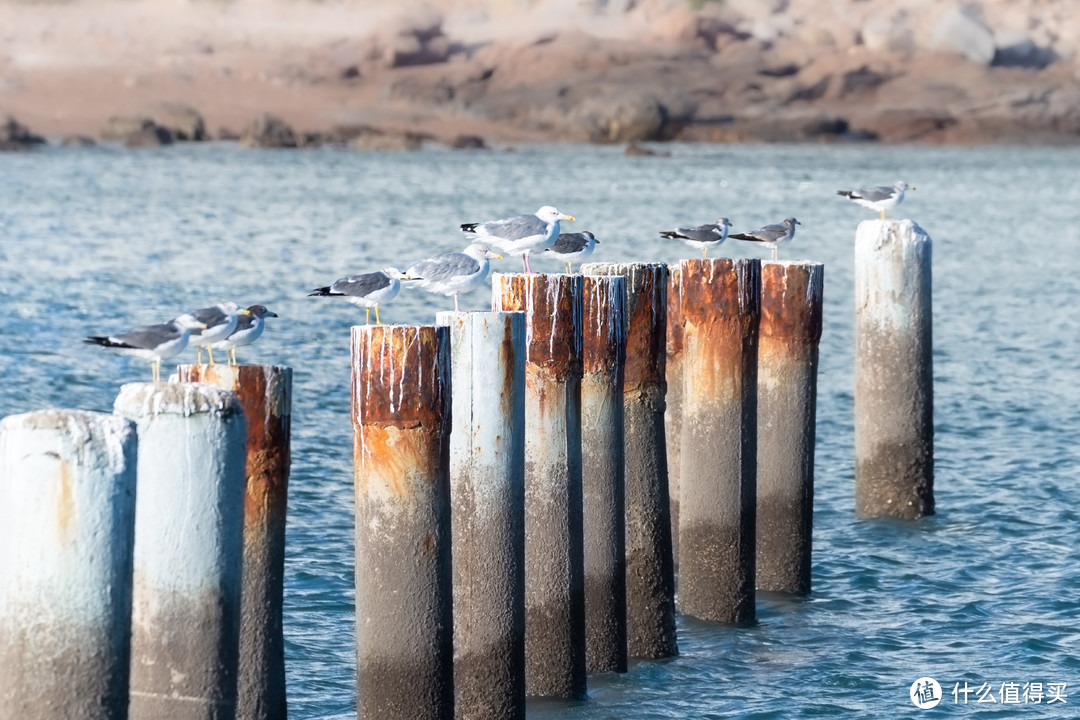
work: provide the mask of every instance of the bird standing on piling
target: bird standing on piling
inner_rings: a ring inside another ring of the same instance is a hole
[[[365,324],[370,324],[370,310],[374,307],[378,326],[382,324],[379,315],[379,305],[390,301],[399,294],[402,279],[406,277],[400,270],[394,267],[388,267],[378,271],[357,275],[348,276],[337,280],[331,285],[315,289],[308,296],[326,296],[343,297],[349,302],[366,310]]]
[[[227,351],[228,365],[237,366],[236,353],[237,347],[250,345],[261,336],[265,325],[264,317],[278,317],[278,315],[261,304],[255,304],[246,308],[247,313],[239,315],[235,329],[228,337],[212,344],[208,349],[213,348]]]
[[[202,324],[204,329],[192,329],[190,342],[197,347],[197,363],[202,364],[201,356],[202,348],[206,346],[211,366],[215,363],[210,345],[228,337],[236,327],[239,316],[247,313],[247,309],[241,309],[237,303],[230,301],[226,301],[216,305],[199,309],[183,316]]]
[[[721,217],[713,224],[708,224],[695,227],[681,228],[669,231],[661,231],[661,237],[668,239],[678,239],[690,246],[702,250],[703,259],[707,258],[707,252],[710,247],[719,246],[727,238],[731,223],[727,217]]]
[[[489,256],[499,259],[503,256],[493,253],[484,243],[474,242],[460,252],[445,253],[413,263],[406,271],[404,279],[408,282],[415,282],[417,286],[430,292],[446,295],[453,295],[455,303],[455,311],[459,311],[458,297],[459,293],[471,291],[485,282],[489,269]]]
[[[563,213],[551,206],[543,206],[534,214],[519,215],[503,219],[477,223],[465,223],[460,226],[462,231],[475,233],[477,240],[508,254],[521,254],[523,259],[524,272],[531,273],[529,255],[533,250],[542,251],[555,243],[560,233],[560,220],[574,221],[574,217]]]
[[[898,181],[892,186],[878,186],[854,190],[838,190],[836,194],[846,197],[861,206],[877,211],[881,220],[886,220],[886,210],[894,208],[902,202],[907,189],[916,190],[913,186],[909,188],[908,184],[903,181]]]
[[[188,346],[191,332],[205,328],[204,324],[189,315],[183,315],[170,322],[139,327],[119,335],[87,337],[84,342],[101,346],[117,348],[126,353],[149,360],[152,364],[152,376],[154,382],[160,382],[160,365],[162,359],[173,357],[184,351]]]
[[[572,271],[572,261],[582,261],[591,255],[598,241],[593,233],[588,231],[575,233],[561,233],[551,247],[545,248],[543,252],[551,254],[566,262],[566,270],[569,275]]]
[[[778,260],[778,248],[791,242],[795,234],[795,226],[801,223],[793,217],[788,217],[779,224],[771,224],[750,232],[733,234],[728,236],[733,239],[760,243],[772,249],[772,261]]]

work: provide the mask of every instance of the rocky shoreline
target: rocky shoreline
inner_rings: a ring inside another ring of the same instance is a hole
[[[957,4],[904,0],[860,0],[825,12],[808,0],[731,0],[691,9],[689,4],[655,1],[598,9],[576,28],[551,30],[544,27],[481,38],[451,14],[431,4],[405,9],[372,30],[239,35],[245,16],[227,33],[198,18],[240,12],[242,6],[183,6],[194,17],[184,34],[146,39],[160,53],[154,58],[109,49],[109,27],[119,33],[146,5],[0,6],[0,14],[27,27],[0,59],[0,149],[26,149],[51,141],[84,146],[98,140],[140,147],[201,140],[235,140],[252,147],[309,147],[331,145],[361,149],[412,150],[434,141],[461,148],[482,148],[494,143],[541,141],[632,143],[677,140],[709,142],[1070,143],[1080,141],[1080,69],[1063,20],[1052,14],[1070,6],[1058,0]],[[67,60],[61,50],[85,39],[72,19],[88,7],[94,8],[102,54],[92,68]],[[602,19],[618,15],[619,31],[600,32]],[[1021,4],[1028,14],[1018,20],[1002,13]],[[304,18],[322,17],[317,5]]]

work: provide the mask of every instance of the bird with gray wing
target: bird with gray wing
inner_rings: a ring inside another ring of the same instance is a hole
[[[878,186],[854,190],[838,190],[837,194],[847,198],[859,205],[878,212],[881,220],[886,220],[886,211],[899,205],[904,199],[905,191],[909,189],[915,190],[915,186],[909,186],[905,181],[898,181],[891,186]]]
[[[409,266],[405,273],[406,282],[414,283],[419,287],[430,292],[454,297],[455,311],[459,310],[458,297],[460,293],[471,291],[484,283],[490,267],[489,258],[501,259],[502,256],[495,253],[482,243],[474,242],[461,252],[445,253],[416,262]]]
[[[574,217],[563,213],[551,206],[543,206],[534,214],[519,215],[503,219],[477,223],[465,223],[460,226],[462,231],[473,233],[477,236],[476,240],[508,254],[521,254],[525,273],[532,273],[528,255],[533,251],[541,251],[555,243],[560,233],[560,220],[573,221]]]
[[[160,382],[160,360],[178,355],[188,347],[191,332],[204,329],[205,325],[189,315],[183,315],[170,322],[139,327],[122,334],[116,335],[87,337],[84,342],[105,347],[117,348],[122,352],[146,359],[151,361],[153,382]]]
[[[729,234],[730,238],[740,240],[759,243],[772,249],[772,260],[776,261],[778,257],[778,248],[791,242],[795,234],[795,226],[801,223],[793,217],[789,217],[778,224],[771,224],[750,232],[745,233]]]
[[[561,233],[552,246],[544,249],[543,253],[552,255],[566,262],[566,270],[568,274],[572,272],[572,261],[582,261],[591,255],[598,241],[590,230],[576,233]]]
[[[239,305],[232,301],[226,301],[216,305],[199,309],[180,317],[188,317],[205,326],[202,330],[196,329],[191,332],[190,343],[197,348],[197,363],[202,364],[201,356],[203,347],[207,348],[210,366],[215,363],[210,345],[228,337],[234,330],[240,315],[247,314],[247,310],[241,309]]]
[[[690,246],[702,250],[703,258],[707,258],[707,252],[710,247],[719,246],[727,238],[731,223],[727,217],[721,217],[713,224],[708,224],[695,227],[681,228],[669,231],[661,231],[661,237],[668,239],[678,239]]]
[[[260,303],[246,307],[247,313],[239,316],[236,326],[232,333],[224,339],[214,343],[209,347],[227,351],[228,365],[237,366],[236,347],[251,345],[260,337],[264,330],[266,317],[277,317],[279,316]]]
[[[369,324],[371,307],[375,309],[377,324],[382,325],[379,315],[379,305],[388,302],[398,295],[401,285],[400,281],[406,277],[398,268],[388,267],[378,271],[357,275],[348,276],[337,280],[331,285],[315,289],[309,296],[344,297],[348,302],[366,309],[365,324]]]

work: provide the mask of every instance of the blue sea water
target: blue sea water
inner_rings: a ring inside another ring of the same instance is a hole
[[[955,716],[1021,718],[1080,717],[1080,397],[1080,222],[1080,148],[669,145],[673,157],[625,157],[617,147],[544,144],[473,153],[434,149],[408,154],[314,151],[256,151],[211,144],[136,151],[115,148],[59,149],[0,157],[0,416],[53,406],[109,411],[121,384],[150,379],[147,363],[80,342],[85,335],[115,333],[226,299],[265,304],[279,314],[256,346],[241,350],[241,361],[294,367],[293,428],[285,590],[285,635],[290,716],[296,720],[355,716],[351,438],[349,419],[349,327],[364,319],[351,305],[305,294],[343,275],[398,265],[465,245],[458,224],[556,205],[601,239],[593,260],[675,261],[698,252],[660,238],[657,231],[729,216],[737,232],[794,215],[804,224],[781,256],[825,262],[825,318],[819,377],[813,583],[808,599],[760,594],[756,626],[736,629],[680,617],[677,659],[634,662],[627,674],[590,677],[587,702],[530,702],[529,718],[625,719]],[[936,515],[914,523],[859,520],[853,512],[853,240],[857,223],[873,215],[836,195],[836,189],[898,180],[918,187],[893,215],[913,218],[933,237]],[[385,322],[428,323],[453,300],[408,289],[381,310]],[[938,680],[945,695],[937,709],[919,711],[908,698],[912,682],[927,675]],[[718,254],[763,257],[763,251],[729,241]],[[484,309],[490,298],[481,290],[462,298],[462,308]],[[536,269],[559,270],[558,262],[538,260]],[[503,260],[495,269],[516,270],[515,260]],[[1050,703],[1053,683],[1065,700]]]

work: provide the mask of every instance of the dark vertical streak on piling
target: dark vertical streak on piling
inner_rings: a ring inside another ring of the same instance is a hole
[[[681,455],[683,379],[683,356],[685,340],[681,302],[681,267],[671,267],[668,275],[666,307],[665,414],[664,412],[666,462],[670,501],[670,519],[673,562],[677,564],[679,549],[679,500],[681,473],[680,459]]]

